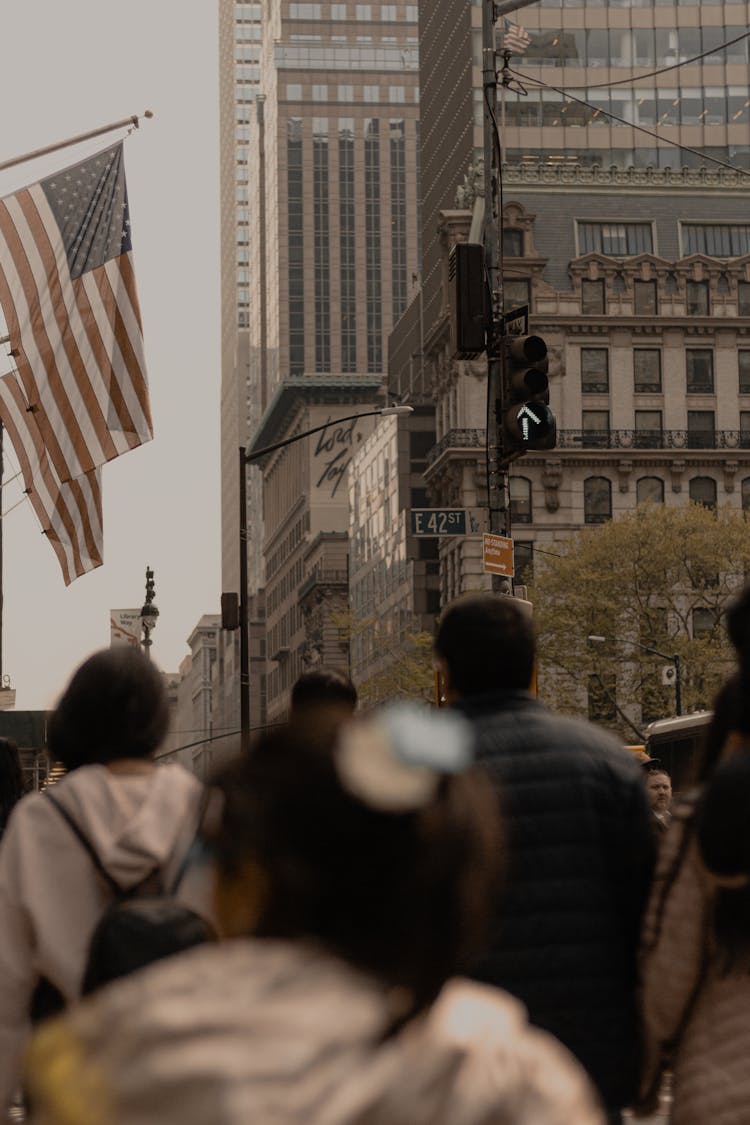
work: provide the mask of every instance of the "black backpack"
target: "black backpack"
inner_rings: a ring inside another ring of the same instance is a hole
[[[157,864],[139,883],[124,889],[106,869],[94,847],[69,812],[50,790],[45,790],[45,795],[58,812],[89,856],[95,869],[110,892],[111,901],[104,911],[103,916],[122,903],[138,899],[174,898],[184,878],[191,861],[195,840],[199,833],[204,816],[209,795],[208,789],[203,790],[195,832],[173,879],[165,886],[162,869]],[[41,977],[37,983],[31,1000],[30,1015],[33,1024],[60,1013],[65,1007],[65,999],[57,987],[45,977]]]

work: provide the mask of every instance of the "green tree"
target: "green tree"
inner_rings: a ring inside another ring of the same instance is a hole
[[[750,573],[750,528],[742,512],[726,507],[714,511],[693,503],[687,507],[640,506],[633,512],[594,529],[585,529],[554,548],[561,556],[537,555],[532,593],[539,638],[541,696],[554,707],[567,712],[589,714],[633,741],[633,728],[627,718],[639,729],[652,719],[675,713],[675,688],[662,685],[662,668],[669,662],[640,648],[639,644],[681,658],[683,712],[710,707],[716,690],[733,663],[722,619],[723,609]],[[589,634],[609,638],[602,645],[587,641]]]
[[[381,634],[381,623],[375,615],[357,619],[350,610],[332,615],[331,619],[338,632],[342,647],[349,647],[355,640],[372,633],[373,646],[378,653],[377,670],[367,679],[356,684],[361,705],[367,708],[391,700],[408,698],[429,701],[434,699],[433,638],[429,632],[417,630],[408,631],[394,644],[391,638]]]

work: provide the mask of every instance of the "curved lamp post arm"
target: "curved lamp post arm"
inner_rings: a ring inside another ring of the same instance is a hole
[[[634,640],[628,640],[624,643],[631,644],[647,652],[672,662],[675,670],[675,709],[678,716],[682,714],[681,669],[679,653],[670,655]],[[588,641],[596,643],[603,643],[617,639],[600,635],[591,634],[586,637]]]

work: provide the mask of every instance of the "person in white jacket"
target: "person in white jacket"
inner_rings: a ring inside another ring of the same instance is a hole
[[[62,1004],[78,998],[90,937],[99,919],[116,894],[74,829],[82,834],[109,878],[128,894],[150,877],[168,887],[180,876],[195,837],[203,801],[203,787],[195,777],[176,763],[157,768],[153,756],[168,730],[168,705],[162,676],[138,649],[119,648],[96,653],[77,670],[48,722],[48,750],[53,760],[60,761],[69,772],[48,793],[27,795],[14,808],[0,846],[0,1121],[18,1086],[22,1052],[31,1030],[33,999],[42,980],[48,995],[58,995]],[[174,892],[186,904],[207,915],[210,898],[207,876],[190,869]]]

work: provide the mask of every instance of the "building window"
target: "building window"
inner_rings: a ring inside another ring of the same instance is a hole
[[[405,134],[405,120],[391,120],[389,129],[390,141],[391,216],[391,262],[392,322],[394,326],[407,306],[407,233]]]
[[[687,315],[694,316],[708,316],[710,311],[709,300],[709,289],[707,281],[687,281],[686,286],[686,307]]]
[[[339,119],[339,248],[341,327],[341,370],[345,373],[355,372],[357,367],[356,342],[356,295],[355,238],[354,163],[354,119]]]
[[[646,503],[664,503],[664,483],[659,477],[643,477],[638,480],[636,486],[636,501],[638,505]]]
[[[658,410],[635,410],[635,445],[639,448],[661,448],[663,444],[662,419],[662,412]]]
[[[715,508],[717,501],[717,486],[714,478],[704,477],[693,477],[689,483],[689,496],[691,501],[702,505],[707,508]]]
[[[340,102],[350,103],[354,101],[354,87],[351,85],[339,85],[337,88],[337,100]]]
[[[532,523],[532,490],[531,481],[524,477],[511,476],[509,482],[511,513],[511,523]]]
[[[313,197],[314,243],[315,315],[315,372],[328,372],[331,368],[330,345],[330,270],[328,124],[327,119],[313,119]]]
[[[608,393],[609,389],[608,350],[604,348],[581,348],[581,388],[583,393]]]
[[[591,222],[578,220],[577,225],[579,254],[596,253],[621,257],[653,252],[652,223],[630,222],[613,223],[607,222]]]
[[[614,673],[595,673],[589,676],[588,685],[588,717],[590,722],[601,722],[614,721],[616,717],[616,703],[615,699],[616,685],[616,677]]]
[[[377,86],[364,85],[363,88],[363,101],[367,103],[376,103],[380,101],[380,88]]]
[[[750,394],[750,350],[740,349],[738,353],[739,385],[739,393],[744,394]]]
[[[507,257],[523,257],[523,231],[518,228],[504,228],[502,234],[502,247],[503,255]]]
[[[711,349],[699,348],[701,349],[686,349],[686,389],[688,394],[714,394],[713,353]]]
[[[743,316],[750,316],[750,282],[740,281],[738,284],[738,315]]]
[[[711,411],[688,411],[688,448],[699,449],[704,448],[716,448],[715,412]]]
[[[612,518],[611,482],[607,478],[601,477],[591,477],[585,479],[583,483],[584,489],[584,521],[588,524],[596,524],[606,522]]]
[[[331,19],[338,21],[347,20],[347,5],[344,3],[331,3]]]
[[[683,256],[695,253],[699,253],[718,258],[737,257],[750,254],[750,225],[742,224],[683,223],[681,224],[683,251]]]
[[[328,101],[328,88],[327,84],[313,84],[312,89],[312,101]]]
[[[398,104],[401,103],[405,103],[405,88],[402,86],[389,86],[389,102]]]
[[[740,411],[740,447],[745,449],[750,448],[750,411]]]
[[[582,446],[586,448],[609,448],[610,440],[609,412],[584,410],[582,414]]]
[[[370,4],[358,4],[355,9],[356,19],[360,21],[364,21],[368,22],[372,20],[372,10]]]
[[[657,307],[657,286],[656,281],[634,280],[634,313],[637,315],[656,315],[658,310]]]
[[[605,299],[605,287],[603,279],[597,280],[583,279],[581,283],[581,310],[583,315],[602,315],[606,312]]]
[[[661,353],[659,349],[635,348],[633,353],[634,389],[636,393],[660,393],[662,388],[661,375]]]
[[[379,119],[370,119],[365,122],[365,227],[366,279],[367,343],[367,369],[370,374],[382,371],[382,297],[381,254],[380,160]]]
[[[503,286],[503,297],[504,311],[507,312],[527,305],[530,309],[531,303],[530,280],[517,278],[512,280],[505,280]]]
[[[300,101],[302,98],[302,84],[286,84],[286,99],[289,101]]]
[[[321,3],[302,3],[292,2],[289,6],[289,19],[321,19]]]
[[[695,607],[692,612],[692,628],[693,638],[707,637],[715,632],[720,622],[720,613],[715,609],[707,607]]]
[[[530,541],[524,541],[514,540],[514,568],[515,572],[514,579],[517,584],[530,585],[533,581],[533,552],[534,544]]]
[[[750,477],[742,479],[741,486],[741,502],[743,511],[750,511]]]
[[[302,119],[290,118],[288,122],[287,139],[287,191],[288,249],[289,345],[289,368],[291,376],[304,374],[304,349],[305,341],[304,318],[304,264]]]
[[[428,454],[435,444],[436,435],[433,430],[409,431],[409,469],[411,473],[423,474],[427,466]]]

